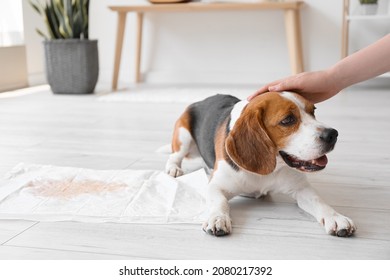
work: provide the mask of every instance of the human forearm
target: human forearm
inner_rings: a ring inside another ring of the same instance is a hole
[[[390,71],[390,33],[378,41],[367,47],[343,59],[328,70],[335,83],[334,85],[338,91],[357,83],[370,79],[386,72]]]
[[[288,77],[269,83],[262,87],[255,93],[248,97],[249,101],[258,95],[268,91],[293,91],[298,93],[312,102],[315,103],[321,102],[330,98],[338,93],[343,89],[354,84],[364,81],[390,71],[390,34],[373,44],[345,58],[333,66],[325,70],[310,72],[306,72]]]

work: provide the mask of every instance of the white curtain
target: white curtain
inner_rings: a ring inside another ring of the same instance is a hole
[[[23,21],[22,0],[0,0],[0,47],[9,46],[21,45],[24,43],[23,28]]]

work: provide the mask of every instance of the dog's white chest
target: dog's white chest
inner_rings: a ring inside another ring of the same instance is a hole
[[[280,192],[283,187],[290,181],[290,183],[297,183],[298,181],[305,180],[305,176],[304,175],[294,171],[287,167],[281,164],[277,164],[275,171],[268,175],[261,175],[242,170],[238,171],[234,170],[228,163],[222,161],[218,163],[218,171],[214,173],[215,179],[223,185],[225,189],[235,195],[240,194],[255,197],[259,197],[267,194],[270,192]]]

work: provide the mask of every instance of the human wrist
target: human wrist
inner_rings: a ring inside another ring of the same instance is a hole
[[[325,71],[328,78],[329,84],[332,90],[335,94],[339,92],[347,87],[351,85],[351,84],[348,79],[349,78],[345,76],[345,73],[337,64],[332,67],[326,70]]]

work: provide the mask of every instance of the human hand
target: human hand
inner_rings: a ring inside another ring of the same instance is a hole
[[[275,91],[279,92],[286,91],[292,91],[297,93],[301,95],[305,98],[314,103],[318,103],[328,99],[337,94],[341,90],[337,86],[337,82],[328,71],[324,70],[322,71],[310,72],[306,72],[295,75],[269,83],[262,87],[253,94],[247,98],[249,102],[251,100],[256,96],[266,92]]]

